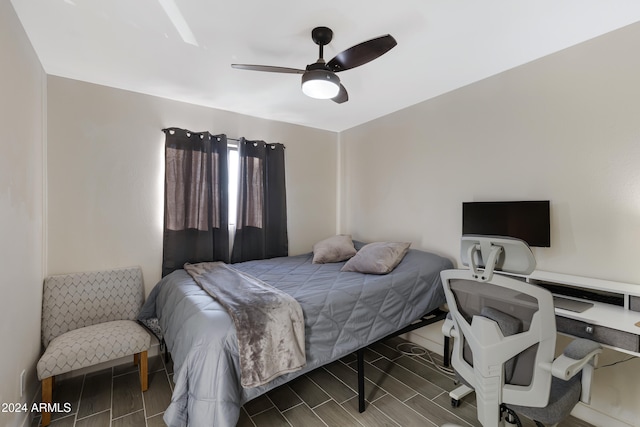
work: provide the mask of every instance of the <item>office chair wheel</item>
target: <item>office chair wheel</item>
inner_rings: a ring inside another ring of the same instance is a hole
[[[456,408],[460,406],[460,400],[453,398],[451,398],[451,406],[454,408]]]

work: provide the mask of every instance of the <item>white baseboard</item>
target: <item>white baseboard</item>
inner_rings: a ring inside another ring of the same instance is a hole
[[[444,337],[441,331],[443,321],[440,321],[433,324],[415,330],[399,336],[400,337],[419,345],[428,350],[436,353],[441,356],[444,354],[444,345],[443,347]]]
[[[28,401],[29,407],[32,407],[34,403],[35,403],[40,401],[40,394],[41,396],[39,384],[37,384],[37,385],[30,401]],[[32,424],[32,420],[36,417],[36,413],[26,413],[25,417],[20,425],[23,427],[27,427]]]
[[[632,425],[612,417],[611,416],[600,412],[581,402],[579,402],[570,414],[575,417],[585,421],[597,427],[632,427]]]

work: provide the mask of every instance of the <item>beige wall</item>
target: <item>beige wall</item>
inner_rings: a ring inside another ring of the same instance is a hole
[[[40,349],[40,320],[43,267],[43,157],[45,136],[44,121],[45,74],[9,2],[1,1],[0,6],[0,53],[3,64],[0,68],[0,184],[0,293],[0,387],[0,403],[19,402],[30,403],[35,391],[35,365]],[[26,418],[26,414],[0,413],[0,426],[18,426]],[[29,388],[21,397],[19,377],[23,370],[27,371]]]
[[[551,248],[534,248],[538,269],[640,284],[640,270],[636,264],[640,248],[640,104],[640,24],[636,24],[344,132],[341,136],[342,175],[341,228],[364,240],[394,239],[412,241],[414,247],[427,249],[458,260],[462,201],[551,199]],[[640,382],[639,361],[634,361],[597,372],[593,408],[635,426],[640,425]],[[609,352],[604,361],[621,359],[625,355]],[[439,330],[430,335],[440,339]]]
[[[162,251],[164,134],[160,130],[167,127],[180,127],[197,131],[208,130],[215,133],[225,133],[230,137],[243,137],[285,143],[289,239],[290,254],[308,252],[314,242],[334,233],[336,228],[336,173],[337,139],[335,133],[270,121],[57,77],[48,76],[48,274],[134,265],[142,265],[147,293],[160,277]]]

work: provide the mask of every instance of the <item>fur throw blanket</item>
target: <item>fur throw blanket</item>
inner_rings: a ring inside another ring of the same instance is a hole
[[[259,386],[267,383],[280,375],[301,369],[306,365],[304,332],[305,326],[301,307],[293,297],[249,275],[221,262],[207,262],[195,264],[185,264],[184,268],[202,288],[221,304],[233,319],[237,333],[242,386],[246,388]]]

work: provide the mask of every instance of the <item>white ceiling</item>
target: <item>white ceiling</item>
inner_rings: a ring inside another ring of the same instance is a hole
[[[341,131],[482,79],[640,20],[640,1],[634,0],[381,0],[326,0],[320,1],[286,0],[11,0],[46,72],[55,75],[270,119],[335,131]],[[333,42],[325,48],[325,60],[358,43],[387,33],[394,36],[399,44],[385,55],[361,67],[339,73],[342,81],[351,99],[343,104],[308,98],[300,91],[300,75],[267,73],[231,69],[231,62],[303,68],[317,59],[318,51],[309,34],[314,26],[329,26],[334,32]],[[181,36],[176,26],[181,16],[193,38]]]

